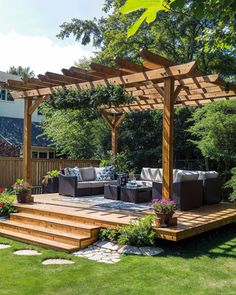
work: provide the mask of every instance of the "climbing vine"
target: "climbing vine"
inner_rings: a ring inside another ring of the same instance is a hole
[[[109,107],[114,106],[118,106],[122,104],[129,104],[133,102],[134,98],[129,94],[125,90],[123,86],[119,85],[109,84],[105,86],[99,86],[95,88],[83,89],[79,89],[69,88],[63,87],[56,90],[50,95],[47,101],[50,105],[56,109],[95,109],[105,105]]]

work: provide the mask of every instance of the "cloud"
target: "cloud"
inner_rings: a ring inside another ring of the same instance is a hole
[[[83,57],[88,57],[92,55],[90,51],[83,48],[80,44],[64,45],[56,42],[52,40],[45,36],[37,36],[21,35],[14,32],[12,33],[8,33],[6,34],[0,33],[1,46],[0,63],[0,70],[6,71],[12,66],[18,66],[29,67],[37,74],[43,74],[47,71],[55,72],[60,73],[62,68],[68,68],[74,64],[74,62],[78,60]]]

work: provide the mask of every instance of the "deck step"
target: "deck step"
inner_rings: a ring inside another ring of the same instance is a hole
[[[8,238],[22,242],[39,246],[47,248],[53,248],[51,249],[67,252],[71,252],[76,251],[80,249],[80,247],[76,247],[76,246],[65,243],[58,242],[56,241],[38,237],[36,237],[30,234],[25,234],[8,229],[4,229],[0,227],[0,235],[5,237]]]
[[[29,224],[33,224],[46,227],[48,229],[54,229],[71,233],[83,233],[87,234],[88,233],[93,237],[99,234],[100,226],[92,224],[83,223],[78,221],[76,222],[68,220],[65,220],[54,217],[49,217],[41,215],[32,214],[26,213],[14,213],[12,214],[11,215],[11,220],[17,221],[17,222]]]
[[[79,222],[89,224],[106,227],[116,227],[118,223],[120,225],[125,224],[129,224],[129,220],[121,218],[115,217],[113,215],[106,212],[95,212],[94,210],[86,209],[73,211],[71,214],[68,208],[61,211],[58,211],[62,208],[53,208],[56,206],[51,206],[44,208],[35,206],[23,205],[17,205],[16,207],[19,213],[25,213],[33,215],[42,216],[52,218],[56,218],[64,221],[68,221]],[[117,213],[115,216],[119,216]]]
[[[0,223],[1,228],[8,229],[14,231],[32,235],[33,236],[40,237],[53,240],[60,242],[78,246],[80,247],[81,241],[85,240],[89,240],[92,238],[90,234],[89,233],[85,234],[77,233],[70,233],[53,229],[50,229],[46,227],[38,226],[37,226],[33,224],[20,223],[16,221],[11,220],[7,220]]]

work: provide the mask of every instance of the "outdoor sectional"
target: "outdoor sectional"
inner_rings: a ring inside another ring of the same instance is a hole
[[[204,171],[192,171],[173,169],[173,198],[177,205],[178,210],[184,211],[198,208],[203,205],[207,205],[219,203],[221,200],[222,191],[221,186],[221,182],[218,176],[218,173],[214,171],[202,172]],[[162,169],[152,168],[143,168],[140,175],[140,180],[136,181],[139,185],[150,186],[152,187],[152,198],[162,199]]]
[[[116,184],[114,169],[111,167],[105,167],[99,168],[93,167],[79,168],[75,167],[75,169],[67,170],[71,168],[66,168],[62,170],[59,176],[59,194],[61,195],[77,197],[81,196],[96,195],[104,194],[104,184]],[[105,170],[106,174],[107,175],[103,175]],[[75,172],[79,173],[77,176]],[[70,171],[70,173],[67,172]]]

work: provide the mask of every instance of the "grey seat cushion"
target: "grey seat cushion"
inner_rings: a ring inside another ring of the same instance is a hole
[[[78,182],[77,184],[77,188],[93,188],[104,187],[105,184],[117,184],[117,180],[109,180],[111,181],[107,180],[108,181],[103,180],[105,181],[88,181]]]
[[[95,168],[93,167],[87,167],[85,168],[80,168],[81,175],[82,179],[82,181],[91,181],[95,180]]]
[[[219,174],[218,172],[214,171],[198,171],[199,173],[199,180],[203,180],[211,178],[217,178]]]
[[[154,168],[142,168],[140,178],[140,180],[149,181],[154,181],[161,182],[162,176],[162,169]]]
[[[177,170],[176,173],[175,177],[174,182],[191,181],[198,180],[199,176],[199,173],[196,171],[181,170]]]

